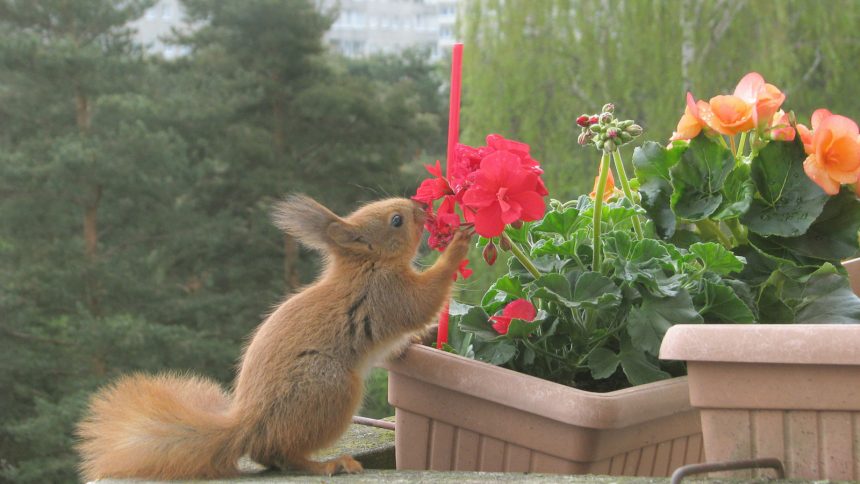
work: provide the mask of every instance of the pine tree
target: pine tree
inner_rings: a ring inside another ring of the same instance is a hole
[[[72,429],[90,391],[114,376],[131,369],[157,369],[174,366],[229,366],[235,350],[188,327],[176,325],[176,316],[163,313],[184,282],[184,271],[172,264],[179,259],[174,234],[197,219],[185,202],[193,173],[186,156],[186,144],[175,133],[162,127],[157,102],[147,86],[160,78],[131,41],[127,24],[153,3],[145,0],[105,0],[78,2],[5,0],[0,3],[0,246],[0,314],[0,405],[4,410],[0,416],[0,478],[16,482],[67,482],[75,480]]]
[[[313,276],[314,258],[287,245],[268,220],[271,203],[288,191],[304,191],[343,213],[366,199],[411,192],[421,162],[429,162],[444,144],[440,80],[433,68],[416,57],[347,61],[325,53],[321,38],[332,18],[313,9],[311,1],[188,2],[186,6],[200,28],[176,40],[192,48],[189,56],[172,63],[145,56],[131,40],[127,25],[154,2],[147,0],[95,0],[87,2],[0,0],[0,274],[0,482],[74,482],[73,427],[93,390],[127,371],[191,370],[229,384],[244,338],[286,291]]]

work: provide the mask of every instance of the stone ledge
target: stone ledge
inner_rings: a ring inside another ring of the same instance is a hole
[[[446,472],[428,471],[371,470],[360,474],[325,477],[269,472],[228,480],[194,481],[209,484],[249,483],[268,484],[307,483],[404,484],[418,483],[463,484],[506,483],[543,484],[553,483],[570,484],[574,483],[589,484],[669,484],[669,478],[622,477],[616,476],[531,474],[521,473]],[[742,480],[728,479],[685,479],[685,483],[732,484],[751,483],[790,484],[810,481],[790,480],[746,479]],[[154,481],[128,480],[101,480],[100,484],[133,484],[150,483]]]

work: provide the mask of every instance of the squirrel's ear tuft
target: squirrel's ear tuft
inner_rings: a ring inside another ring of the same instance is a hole
[[[327,231],[330,224],[341,220],[338,216],[325,207],[309,197],[304,195],[290,195],[283,201],[277,203],[274,207],[272,217],[274,224],[283,231],[295,237],[304,244],[311,248],[324,250],[331,241]]]

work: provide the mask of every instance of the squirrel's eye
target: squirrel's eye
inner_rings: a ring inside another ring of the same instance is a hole
[[[396,214],[392,216],[391,221],[391,225],[394,227],[399,227],[403,224],[403,219],[401,215],[397,214]]]

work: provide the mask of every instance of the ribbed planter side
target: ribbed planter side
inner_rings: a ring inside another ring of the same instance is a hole
[[[690,407],[686,379],[680,378],[604,394],[586,392],[421,346],[413,346],[402,360],[389,362],[389,401],[396,409],[396,457],[398,469],[462,470],[653,476],[666,476],[679,466],[703,461],[699,414]]]
[[[687,360],[691,404],[701,410],[706,456],[710,462],[767,457],[776,457],[783,461],[789,478],[810,479],[860,479],[860,333],[860,327],[852,325],[679,325],[669,329],[661,349],[661,358]],[[768,471],[738,471],[719,475],[742,478],[765,477]]]

